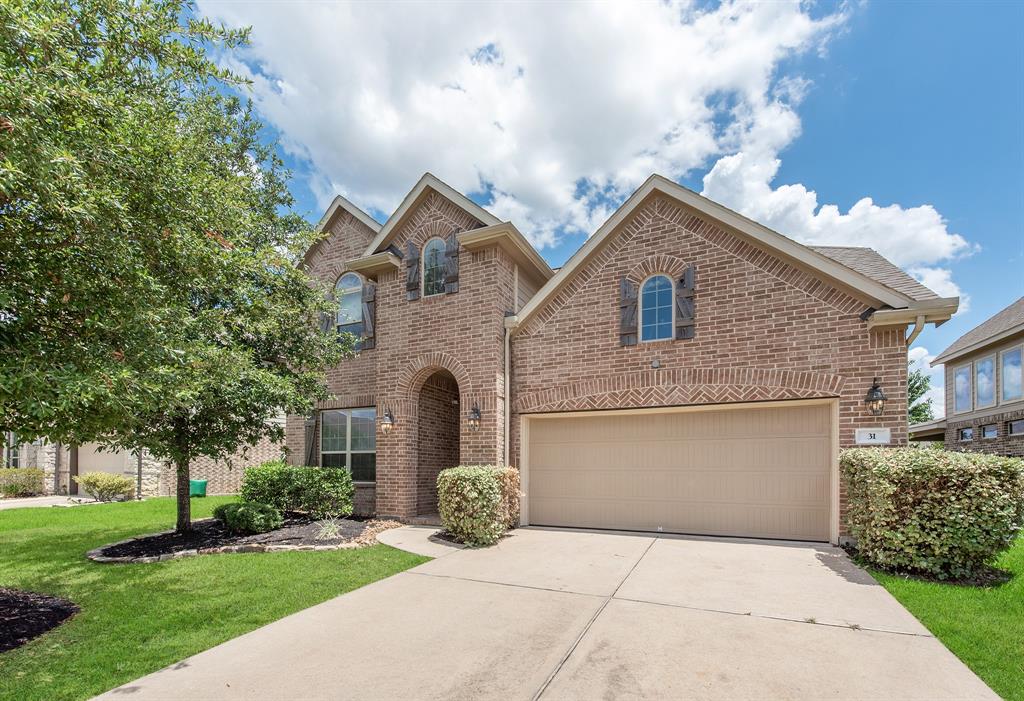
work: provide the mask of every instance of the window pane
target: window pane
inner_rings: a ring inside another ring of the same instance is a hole
[[[343,452],[347,450],[347,416],[345,411],[323,411],[321,415],[321,452]]]
[[[423,264],[424,296],[444,293],[444,261],[445,243],[437,238],[427,243],[424,249],[423,258]]]
[[[354,481],[375,481],[375,473],[376,457],[375,453],[354,453],[352,456],[352,476]]]
[[[1005,352],[1002,355],[1001,377],[1002,387],[1002,401],[1011,401],[1021,399],[1024,395],[1024,384],[1022,384],[1022,352],[1020,348]]]
[[[321,454],[321,467],[327,467],[342,468],[346,467],[346,453],[332,453],[330,454]]]
[[[376,409],[369,409],[355,409],[351,411],[351,451],[375,451]]]
[[[954,410],[958,412],[969,411],[972,406],[971,396],[972,392],[971,383],[971,374],[969,365],[956,370],[954,374]]]
[[[995,424],[991,424],[982,426],[981,433],[983,438],[993,438],[997,437],[997,430]]]
[[[672,295],[673,289],[671,281],[665,276],[658,275],[648,279],[643,285],[641,296],[641,340],[647,341],[654,340],[669,339],[673,338],[672,324],[673,302]]]
[[[994,375],[995,367],[995,362],[993,357],[983,359],[975,362],[976,377],[977,407],[992,406],[995,402],[995,379]]]
[[[973,440],[973,428],[965,428],[960,430],[960,440]]]
[[[1008,434],[1013,435],[1024,434],[1024,420],[1016,420],[1008,422]]]
[[[362,312],[361,301],[362,283],[360,278],[351,272],[341,277],[336,286],[336,296],[338,303],[337,325],[342,325],[362,322]]]

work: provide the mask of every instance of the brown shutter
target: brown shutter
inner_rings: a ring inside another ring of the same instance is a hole
[[[315,451],[315,438],[317,417],[315,412],[305,419],[305,466],[313,466],[317,464],[317,457]]]
[[[692,339],[695,335],[695,311],[694,300],[695,278],[695,265],[690,265],[685,270],[682,276],[677,283],[675,292],[676,314],[676,320],[675,339]]]
[[[361,344],[361,349],[371,349],[375,347],[375,302],[376,286],[375,282],[367,281],[363,283],[361,300],[362,302],[362,312],[363,334]]]
[[[458,292],[459,286],[459,243],[457,237],[458,229],[450,234],[446,240],[445,257],[444,263],[445,275],[444,281],[446,293],[454,293]]]
[[[406,271],[406,296],[408,301],[417,300],[420,296],[420,256],[418,248],[411,242],[408,242],[405,259]]]
[[[637,286],[627,278],[623,277],[620,283],[620,346],[631,346],[637,344],[638,323],[637,310]]]

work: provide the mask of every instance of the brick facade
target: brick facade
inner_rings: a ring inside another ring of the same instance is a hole
[[[957,420],[953,418],[948,419],[945,437],[945,446],[947,450],[980,452],[1013,457],[1024,457],[1024,433],[1009,434],[1009,425],[1011,421],[1024,420],[1024,408],[1016,408],[1009,411],[1003,411],[983,416]],[[998,435],[994,438],[982,438],[982,426],[995,424]],[[973,440],[963,441],[959,437],[962,428],[973,428]]]
[[[256,444],[242,449],[228,459],[216,460],[205,457],[195,458],[190,465],[190,479],[207,480],[207,493],[212,495],[217,494],[233,494],[240,490],[242,477],[246,468],[258,465],[268,461],[281,459],[284,454],[284,445],[280,442],[264,438]],[[159,495],[174,496],[176,487],[176,472],[173,466],[163,462],[160,466],[159,483]]]

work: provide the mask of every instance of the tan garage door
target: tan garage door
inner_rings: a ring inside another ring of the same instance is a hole
[[[682,411],[588,413],[527,419],[529,523],[539,525],[638,530],[810,540],[829,540],[832,448],[830,404],[774,404],[743,408]]]

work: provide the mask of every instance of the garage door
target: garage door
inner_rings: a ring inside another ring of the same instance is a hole
[[[590,413],[529,418],[526,426],[529,523],[539,525],[675,532],[825,541],[829,539],[832,448],[830,404],[780,404],[738,408]]]

